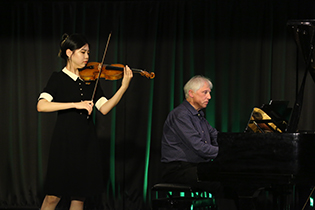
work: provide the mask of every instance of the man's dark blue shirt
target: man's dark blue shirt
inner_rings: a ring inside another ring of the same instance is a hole
[[[193,163],[207,162],[216,157],[218,153],[217,135],[218,133],[216,129],[212,127],[204,117],[203,111],[197,111],[188,101],[184,100],[183,103],[170,112],[164,124],[163,133],[161,144],[161,162],[166,162],[181,161]]]

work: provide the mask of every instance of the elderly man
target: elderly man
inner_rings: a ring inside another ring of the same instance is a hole
[[[198,182],[197,171],[197,163],[208,162],[217,156],[219,150],[217,140],[218,131],[210,125],[204,117],[202,109],[206,108],[211,97],[211,90],[213,86],[210,80],[205,77],[197,75],[191,78],[184,87],[185,99],[182,103],[170,112],[164,124],[161,146],[161,161],[163,166],[162,173],[162,182],[168,183],[189,184],[189,185],[211,191],[216,196],[219,209],[226,209],[231,210],[236,208],[237,197],[234,192],[230,193],[227,193],[227,189],[222,187],[220,183],[216,182],[212,182],[202,183]]]
[[[217,136],[217,130],[211,126],[205,118],[202,109],[206,108],[211,97],[212,84],[210,80],[202,76],[197,75],[189,80],[184,87],[184,91],[186,99],[177,107],[169,113],[164,125],[161,147],[161,161],[163,164],[163,173],[162,178],[164,182],[183,183],[193,183],[197,181],[197,164],[201,162],[207,162],[216,157],[218,153]]]

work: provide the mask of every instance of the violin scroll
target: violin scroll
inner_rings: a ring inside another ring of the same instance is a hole
[[[146,78],[153,79],[155,77],[155,73],[154,72],[150,72],[150,73],[146,71],[142,70],[141,69],[140,75],[143,76],[148,77]]]

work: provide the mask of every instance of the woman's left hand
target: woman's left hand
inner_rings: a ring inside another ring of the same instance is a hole
[[[133,76],[133,72],[132,71],[127,64],[124,68],[124,74],[122,82],[122,86],[128,88],[130,82]]]

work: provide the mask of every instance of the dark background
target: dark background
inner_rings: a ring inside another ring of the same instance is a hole
[[[52,72],[61,70],[64,64],[58,56],[59,42],[63,33],[83,33],[91,43],[90,61],[100,62],[103,54],[108,35],[113,32],[105,62],[127,64],[131,67],[144,69],[157,75],[152,81],[136,73],[128,90],[117,107],[106,116],[94,115],[102,145],[106,185],[104,194],[87,202],[88,208],[103,209],[147,209],[150,201],[150,187],[160,179],[160,142],[163,124],[168,112],[184,100],[183,86],[193,75],[201,74],[210,78],[213,83],[212,98],[205,112],[209,123],[222,132],[243,132],[253,107],[268,103],[271,99],[289,101],[289,107],[293,107],[297,89],[300,85],[305,67],[302,57],[287,26],[287,21],[293,19],[311,19],[315,17],[315,3],[311,1],[285,0],[218,0],[164,1],[4,1],[0,8],[1,31],[0,36],[1,109],[0,116],[0,136],[1,140],[0,155],[0,208],[17,207],[39,207],[43,198],[42,186],[45,175],[50,139],[56,113],[37,113],[36,108],[37,99]],[[314,80],[308,74],[304,98],[304,102],[298,130],[314,130],[314,93]],[[109,99],[119,86],[121,81],[108,81],[102,80],[100,84]]]

